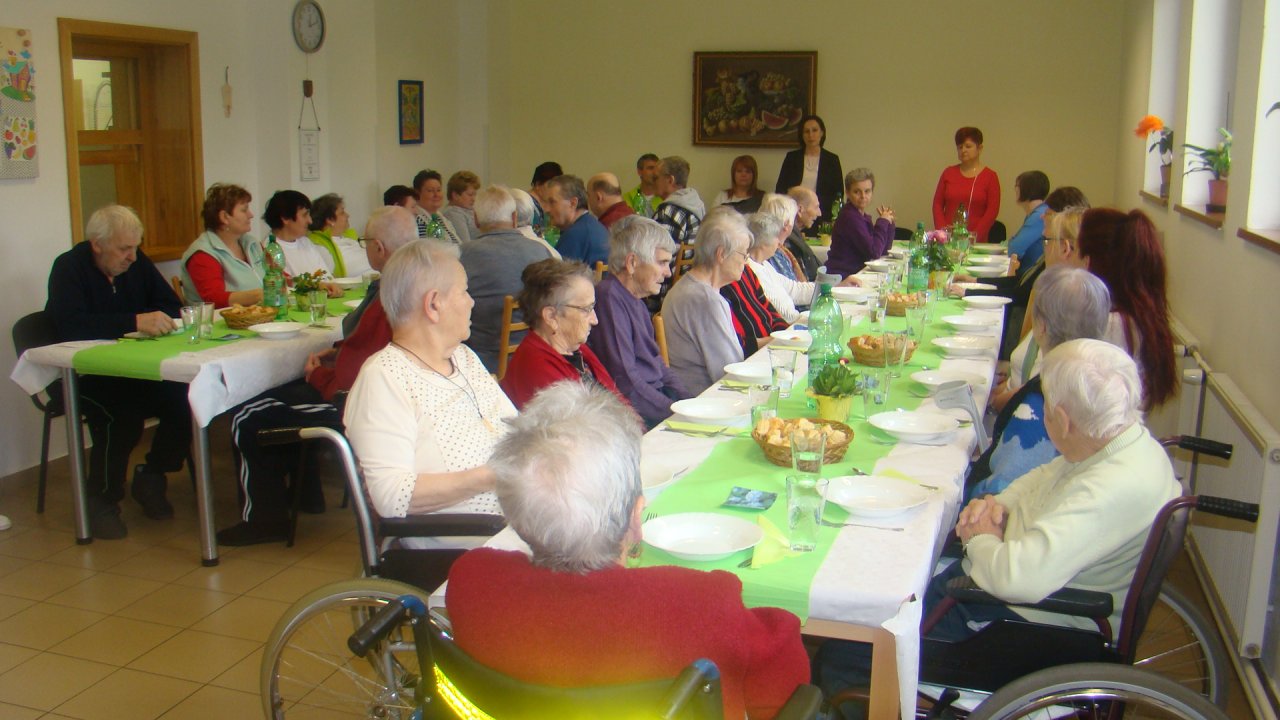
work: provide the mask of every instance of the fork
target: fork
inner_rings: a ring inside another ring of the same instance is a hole
[[[691,437],[701,437],[708,438],[722,436],[730,430],[729,426],[722,427],[716,430],[678,429],[665,424],[661,430],[680,434]]]
[[[837,528],[850,527],[856,527],[883,530],[888,531],[901,532],[905,529],[901,527],[880,526],[858,523],[842,523],[821,519],[820,524],[827,527]]]

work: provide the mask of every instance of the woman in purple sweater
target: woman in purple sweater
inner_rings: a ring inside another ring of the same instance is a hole
[[[891,247],[895,230],[895,213],[889,206],[881,206],[876,209],[880,218],[873,223],[868,213],[875,186],[874,174],[868,168],[858,168],[846,174],[845,183],[847,204],[841,209],[833,230],[831,248],[826,265],[827,273],[846,276],[859,272],[868,261],[882,257]]]

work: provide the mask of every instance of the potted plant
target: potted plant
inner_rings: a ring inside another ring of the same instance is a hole
[[[928,232],[925,236],[924,251],[925,264],[929,274],[928,287],[931,289],[944,288],[957,262],[961,262],[969,250],[968,236],[957,236],[952,243],[945,228]]]
[[[1209,181],[1209,199],[1206,210],[1212,213],[1225,213],[1227,196],[1227,184],[1231,166],[1231,155],[1232,135],[1226,128],[1218,128],[1222,138],[1216,147],[1208,148],[1185,143],[1183,147],[1190,151],[1194,157],[1190,158],[1190,166],[1184,174],[1203,171],[1211,172],[1214,178]]]
[[[310,309],[310,294],[315,291],[323,289],[322,284],[326,279],[328,274],[323,268],[310,272],[303,272],[293,277],[293,289],[299,310],[305,311]]]
[[[855,397],[859,391],[859,373],[850,366],[847,358],[843,358],[837,363],[831,363],[821,369],[814,379],[808,393],[816,400],[819,418],[841,422],[847,421]]]
[[[1161,182],[1159,195],[1163,198],[1168,198],[1172,162],[1173,158],[1173,144],[1174,132],[1166,126],[1158,116],[1148,115],[1141,119],[1135,131],[1136,136],[1146,139],[1155,133],[1156,137],[1148,149],[1148,153],[1158,149],[1161,162],[1160,169]]]

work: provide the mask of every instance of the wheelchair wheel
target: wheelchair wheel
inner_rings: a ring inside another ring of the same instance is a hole
[[[1166,583],[1161,590],[1159,600],[1150,613],[1147,625],[1137,644],[1134,666],[1164,676],[1204,696],[1219,707],[1225,709],[1227,696],[1226,683],[1229,662],[1225,647],[1218,635],[1216,627],[1190,600]]]
[[[1125,720],[1148,719],[1227,720],[1227,716],[1204,697],[1164,677],[1127,666],[1103,663],[1082,663],[1051,668],[1028,675],[1004,687],[982,702],[969,716],[970,720],[1012,720],[1018,718],[1060,718]]]
[[[260,675],[260,686],[265,716],[271,720],[314,718],[379,718],[387,720],[407,720],[416,707],[414,691],[421,677],[418,656],[409,627],[396,628],[385,642],[370,650],[365,658],[356,657],[346,646],[349,635],[388,601],[407,594],[427,599],[422,590],[406,584],[377,578],[365,578],[334,583],[315,590],[294,603],[277,624],[265,646]]]

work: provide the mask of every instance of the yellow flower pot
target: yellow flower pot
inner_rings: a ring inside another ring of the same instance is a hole
[[[818,416],[823,419],[839,422],[846,422],[851,411],[855,396],[841,397],[835,397],[820,395],[814,395],[817,406]]]

